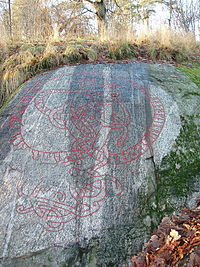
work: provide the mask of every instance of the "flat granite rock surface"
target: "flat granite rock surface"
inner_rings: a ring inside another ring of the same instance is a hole
[[[148,216],[141,218],[139,210],[141,189],[151,194],[155,180],[155,166],[159,166],[165,156],[169,154],[181,129],[181,117],[186,113],[192,113],[199,104],[198,99],[181,101],[181,97],[175,96],[177,79],[189,81],[188,77],[169,65],[155,65],[135,63],[129,64],[89,65],[67,66],[45,73],[26,82],[14,98],[3,110],[0,114],[0,262],[3,266],[119,266],[139,250],[148,236],[152,218]],[[190,81],[193,90],[197,90],[194,84]],[[154,182],[150,183],[148,177],[153,177]],[[163,85],[168,78],[168,84]],[[174,85],[174,92],[170,91]]]

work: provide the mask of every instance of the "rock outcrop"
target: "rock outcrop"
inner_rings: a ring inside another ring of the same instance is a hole
[[[0,190],[1,194],[0,221],[0,254],[2,266],[120,266],[124,263],[130,265],[132,256],[137,254],[165,215],[176,214],[184,205],[192,206],[200,190],[199,183],[199,159],[200,155],[199,132],[200,119],[199,114],[200,101],[199,88],[183,73],[170,65],[132,63],[134,64],[123,64],[67,66],[36,77],[25,83],[21,90],[0,114]]]

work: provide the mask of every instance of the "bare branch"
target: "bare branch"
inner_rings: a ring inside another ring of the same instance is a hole
[[[122,10],[120,6],[119,5],[116,0],[114,0],[115,3],[117,7],[121,9]]]
[[[97,13],[85,7],[84,8],[83,10],[86,10],[91,13],[95,14]]]
[[[94,4],[96,3],[90,0],[86,0],[84,1],[88,2],[92,4]]]

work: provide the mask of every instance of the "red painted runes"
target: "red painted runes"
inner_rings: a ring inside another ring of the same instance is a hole
[[[36,214],[41,221],[43,227],[49,231],[61,231],[65,224],[77,217],[88,217],[99,210],[101,201],[107,197],[119,196],[122,192],[122,185],[119,179],[109,174],[109,169],[115,166],[133,161],[146,152],[158,137],[163,127],[165,119],[165,113],[161,101],[148,89],[122,77],[114,76],[107,77],[102,73],[81,73],[73,74],[64,74],[41,79],[28,91],[17,105],[11,117],[10,126],[15,132],[11,142],[21,149],[27,148],[32,153],[32,158],[42,164],[65,164],[67,169],[66,176],[70,176],[73,172],[82,182],[69,185],[68,192],[61,192],[51,188],[46,188],[40,181],[30,194],[25,193],[24,184],[17,187],[19,197],[26,200],[24,205],[17,205],[17,212],[21,214],[32,213]],[[66,201],[70,199],[70,204]]]

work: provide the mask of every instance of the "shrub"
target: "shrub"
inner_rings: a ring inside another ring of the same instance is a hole
[[[93,48],[95,47],[90,47],[86,44],[84,43],[79,43],[81,42],[77,43],[72,43],[66,46],[65,54],[70,63],[78,62],[83,59],[86,60],[93,61],[97,59],[97,51]]]
[[[136,56],[136,54],[133,50],[133,46],[131,44],[123,42],[122,44],[121,42],[118,46],[114,47],[112,45],[109,49],[109,57],[113,59],[119,60],[122,59],[131,58],[135,56]]]

